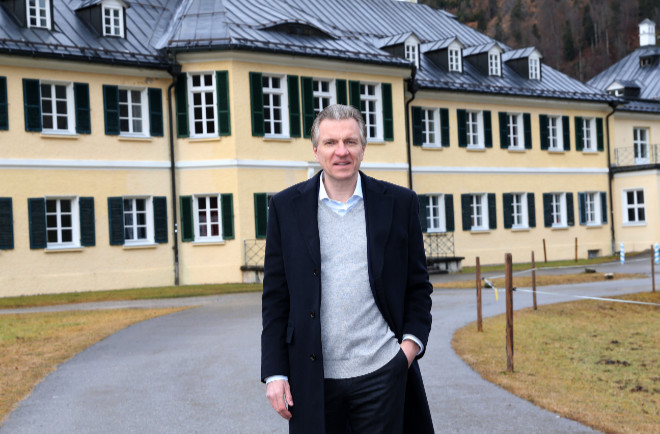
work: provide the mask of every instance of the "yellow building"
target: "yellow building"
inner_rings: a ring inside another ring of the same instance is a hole
[[[544,249],[549,260],[570,258],[586,256],[611,253],[606,119],[616,98],[579,83],[542,64],[542,54],[533,48],[512,50],[462,24],[446,12],[423,5],[386,0],[364,1],[257,1],[153,0],[150,5],[112,0],[53,1],[5,0],[0,2],[0,265],[0,296],[39,293],[259,280],[270,196],[318,171],[308,133],[316,112],[333,102],[358,106],[366,118],[369,142],[362,168],[367,174],[415,189],[420,196],[422,222],[432,265],[440,268],[471,264],[478,255],[483,263],[502,262],[504,252],[512,252],[516,261],[529,261],[532,250],[541,261]]]

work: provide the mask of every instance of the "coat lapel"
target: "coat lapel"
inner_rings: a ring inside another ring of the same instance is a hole
[[[320,176],[320,172],[308,181],[300,185],[298,190],[299,195],[294,198],[293,204],[297,221],[297,227],[300,228],[301,235],[307,247],[309,254],[313,261],[316,267],[320,270],[321,263],[320,252],[320,244],[318,228],[318,200]]]
[[[369,263],[370,279],[374,289],[374,281],[378,281],[381,275],[384,263],[385,246],[390,232],[394,202],[392,197],[387,194],[384,187],[371,178],[361,173],[362,182],[365,207],[367,234],[367,243]]]

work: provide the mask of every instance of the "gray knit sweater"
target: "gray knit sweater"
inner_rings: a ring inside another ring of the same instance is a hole
[[[396,355],[400,347],[393,333],[387,324],[375,303],[369,282],[365,212],[363,199],[342,217],[320,201],[318,207],[318,222],[321,252],[321,322],[324,368],[325,378],[341,379],[355,377],[373,372],[386,364]]]

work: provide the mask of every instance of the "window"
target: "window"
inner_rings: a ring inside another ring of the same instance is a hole
[[[192,74],[188,74],[189,88],[190,113],[192,137],[211,137],[217,135],[217,111],[215,73],[209,72],[210,73]]]
[[[468,231],[484,231],[497,228],[496,217],[496,202],[495,194],[489,193],[476,193],[472,194],[461,194],[462,216],[463,230]]]
[[[146,93],[146,89],[119,89],[118,93],[120,134],[125,135],[146,135],[148,130],[148,119],[145,115],[148,113]]]
[[[196,222],[195,227],[195,239],[204,240],[221,240],[221,224],[220,201],[219,195],[211,196],[196,196],[194,201]]]
[[[149,243],[153,242],[153,226],[148,223],[152,218],[153,213],[150,198],[123,198],[124,220],[124,239],[126,244],[145,243]]]
[[[462,72],[461,57],[461,49],[457,47],[450,47],[448,51],[449,61],[449,71]]]
[[[279,137],[288,137],[288,124],[286,120],[288,116],[288,108],[285,103],[287,97],[284,77],[263,75],[262,79],[263,91],[264,131],[266,136]]]
[[[334,104],[335,100],[334,90],[335,88],[332,84],[333,80],[328,80],[314,79],[313,82],[314,116],[318,115],[323,109],[332,104]]]
[[[650,164],[649,155],[648,128],[633,128],[634,138],[634,154],[635,164]]]
[[[78,244],[75,240],[79,238],[78,232],[77,211],[77,202],[72,199],[46,199],[46,224],[47,248],[58,247],[76,247]]]
[[[580,224],[583,225],[594,226],[601,225],[607,222],[607,215],[606,192],[584,192],[578,193],[578,197],[580,210]]]
[[[548,149],[555,151],[563,151],[563,144],[561,140],[562,136],[562,126],[560,120],[562,119],[558,116],[547,116],[548,128]]]
[[[560,226],[567,226],[566,218],[565,194],[561,193],[554,193],[551,197],[551,207],[552,225],[553,227]]]
[[[501,61],[500,54],[496,52],[492,52],[488,54],[489,76],[501,76]]]
[[[482,111],[457,109],[457,116],[459,147],[466,147],[469,149],[477,149],[492,148],[492,136],[491,115],[491,111]]]
[[[511,210],[512,228],[528,228],[527,197],[526,193],[511,193]]]
[[[624,190],[623,193],[624,223],[629,224],[645,224],[645,212],[644,189],[636,189],[634,190]]]
[[[382,119],[379,115],[382,111],[381,105],[380,90],[380,85],[376,84],[360,83],[360,99],[361,111],[365,121],[368,139],[377,140],[382,140]]]
[[[181,196],[180,200],[181,204],[181,226],[182,242],[193,241],[201,243],[218,242],[222,242],[234,238],[233,215],[233,194],[215,194],[203,194],[191,196]]]
[[[68,133],[73,133],[74,122],[73,119],[73,95],[71,83],[66,84],[42,83],[41,84],[41,106],[42,124],[43,132]]]
[[[567,116],[549,115],[540,114],[539,117],[539,122],[541,149],[557,152],[567,151],[570,150],[570,144],[569,117]]]
[[[109,222],[110,226],[110,244],[131,246],[148,245],[156,243],[167,243],[168,236],[166,197],[154,196],[139,196],[135,197],[108,197]]]
[[[506,126],[508,134],[508,145],[509,149],[520,149],[524,148],[523,138],[522,133],[523,128],[522,123],[522,114],[507,114],[506,118],[507,120],[507,124]]]
[[[583,122],[582,128],[583,138],[583,151],[596,151],[595,140],[595,130],[594,119],[588,118],[583,118],[582,122]]]
[[[503,149],[517,150],[532,149],[531,128],[531,117],[529,113],[511,113],[499,112],[500,132],[500,147]]]
[[[46,248],[50,249],[77,248],[83,246],[95,246],[94,198],[90,197],[48,197],[44,198],[28,198],[28,205],[30,236],[30,248],[35,249],[41,249]]]
[[[0,130],[9,130],[9,120],[8,103],[7,84],[7,80],[5,76],[0,76]]]
[[[529,59],[529,79],[532,80],[539,80],[541,79],[540,72],[540,60],[538,57],[534,56],[530,56]]]
[[[414,40],[410,40],[405,43],[404,47],[405,51],[405,58],[415,65],[419,69],[419,45]]]
[[[422,124],[423,146],[436,147],[440,145],[440,135],[439,126],[440,122],[439,117],[439,109],[422,109]]]
[[[482,119],[481,112],[471,111],[467,111],[466,116],[467,147],[483,147],[482,128],[479,127],[482,123]]]
[[[556,192],[543,194],[544,217],[544,223],[545,227],[558,228],[563,228],[574,225],[574,218],[573,193]]]
[[[123,8],[117,6],[103,5],[103,35],[105,36],[124,37]]]
[[[428,195],[428,202],[426,205],[426,222],[427,232],[446,232],[444,195]]]
[[[28,28],[41,28],[50,29],[51,25],[51,9],[50,0],[28,0],[26,4],[27,8]]]

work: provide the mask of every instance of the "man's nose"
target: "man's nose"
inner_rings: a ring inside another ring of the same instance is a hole
[[[336,153],[339,155],[343,155],[341,156],[348,154],[348,150],[343,141],[340,141],[338,146],[336,150]]]

